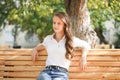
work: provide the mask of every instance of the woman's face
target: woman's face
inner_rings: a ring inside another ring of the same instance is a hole
[[[64,26],[65,28],[64,23],[58,16],[54,16],[53,19],[53,29],[55,33],[64,33]]]

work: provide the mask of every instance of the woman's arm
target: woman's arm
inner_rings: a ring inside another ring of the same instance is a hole
[[[44,50],[47,45],[48,41],[50,37],[51,36],[48,36],[44,38],[43,42],[34,48],[33,47],[32,54],[32,61],[35,61],[36,60],[38,56],[38,52],[42,50]]]
[[[87,67],[87,54],[90,48],[90,45],[85,41],[81,40],[78,38],[74,37],[73,44],[74,47],[80,47],[82,50],[82,55],[80,60],[80,64],[81,70],[85,70]]]
[[[84,48],[86,47],[82,48],[82,55],[80,60],[80,64],[81,70],[84,70],[82,71],[86,70],[87,66],[87,54],[89,50],[89,48]]]
[[[33,47],[32,54],[32,61],[34,62],[38,57],[38,52],[45,49],[45,47],[43,45],[40,45],[36,46],[34,49]]]

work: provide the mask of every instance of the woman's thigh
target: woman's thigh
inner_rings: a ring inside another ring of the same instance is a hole
[[[39,74],[41,75],[39,75],[37,80],[68,80],[68,72],[66,72],[56,69],[52,69],[46,68]]]
[[[51,77],[52,77],[52,80],[68,80],[68,73],[66,72],[57,71],[59,72],[54,72]]]
[[[45,72],[41,72],[38,77],[37,80],[52,80],[50,75],[49,75]]]

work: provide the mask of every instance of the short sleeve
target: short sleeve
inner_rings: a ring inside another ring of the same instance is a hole
[[[46,47],[47,47],[48,36],[46,36],[41,44],[42,45]]]
[[[77,47],[90,49],[90,46],[87,42],[76,37],[73,37],[73,46],[74,48]]]

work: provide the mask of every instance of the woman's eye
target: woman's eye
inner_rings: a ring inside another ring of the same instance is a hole
[[[60,23],[57,24],[60,25]]]

